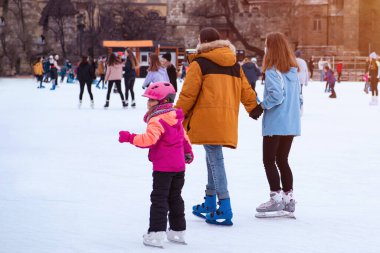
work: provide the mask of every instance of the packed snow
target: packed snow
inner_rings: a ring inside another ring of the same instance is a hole
[[[109,110],[103,110],[106,91],[93,88],[96,108],[91,110],[89,96],[85,90],[82,108],[78,109],[79,84],[63,84],[53,92],[48,89],[37,89],[37,83],[31,78],[10,79],[2,78],[0,82],[0,253],[99,253],[152,252],[161,250],[143,246],[142,236],[148,228],[151,186],[152,188],[151,165],[147,158],[147,150],[139,149],[130,145],[118,143],[118,130],[127,130],[137,133],[144,132],[146,125],[142,119],[146,109],[146,99],[142,97],[142,79],[138,79],[135,86],[137,108],[123,109],[119,95],[112,93]],[[195,161],[187,167],[183,197],[185,201],[187,225],[186,246],[165,242],[165,252],[263,252],[270,253],[353,252],[380,253],[380,220],[377,213],[380,209],[379,192],[380,166],[380,106],[369,106],[370,96],[363,92],[364,84],[344,82],[336,85],[337,99],[329,99],[324,90],[324,83],[312,82],[304,90],[304,114],[302,118],[302,136],[295,139],[290,156],[290,162],[294,176],[294,191],[297,202],[295,214],[298,219],[258,219],[254,217],[256,206],[269,199],[269,189],[262,162],[261,120],[253,121],[241,106],[239,125],[239,144],[236,150],[224,149],[225,161],[234,216],[232,227],[210,225],[191,214],[192,205],[202,202],[207,178],[204,148],[194,144]],[[262,98],[263,86],[257,83],[258,94]]]

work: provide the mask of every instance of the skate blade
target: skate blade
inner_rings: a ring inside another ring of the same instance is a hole
[[[206,219],[206,223],[214,225],[230,226],[234,225],[233,224],[231,219],[224,219],[214,220],[210,220]]]
[[[258,218],[281,218],[281,217],[285,218],[289,218],[296,219],[296,218],[292,212],[280,211],[276,211],[274,212],[259,212],[255,214],[255,217]]]
[[[201,213],[198,213],[194,211],[192,213],[196,216],[202,218],[202,219],[206,219],[206,216]]]
[[[148,247],[156,248],[160,248],[163,249],[165,248],[161,245],[156,245],[150,244],[143,242],[144,245]]]
[[[186,242],[182,242],[174,240],[168,239],[169,242],[181,245],[187,245],[187,243]]]

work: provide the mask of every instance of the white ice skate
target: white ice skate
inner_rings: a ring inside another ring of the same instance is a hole
[[[78,108],[79,109],[81,109],[82,103],[81,99],[80,101],[79,99]]]
[[[166,231],[168,241],[179,244],[187,245],[187,243],[185,241],[185,231],[174,231],[169,228],[167,232]]]
[[[165,234],[164,230],[159,232],[148,232],[148,233],[143,235],[143,244],[146,246],[154,247],[163,248],[163,245]]]
[[[378,105],[378,97],[376,96],[372,96],[371,100],[369,104],[370,105],[374,105],[372,106]]]
[[[90,105],[93,110],[94,108],[94,101],[92,99],[91,104],[92,105]]]
[[[286,206],[281,192],[271,192],[270,195],[270,199],[269,201],[262,204],[258,207],[256,209],[257,213],[255,215],[256,218],[275,218],[280,217],[295,218],[293,212],[290,212],[285,210]],[[293,204],[295,204],[294,199],[292,203]],[[291,208],[290,206],[287,208]]]

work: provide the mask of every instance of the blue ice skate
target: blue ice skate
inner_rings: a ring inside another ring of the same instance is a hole
[[[213,196],[207,195],[204,197],[205,201],[204,203],[193,206],[193,214],[204,219],[206,218],[206,214],[211,212],[215,212],[216,210],[216,195],[211,195]]]
[[[210,224],[220,225],[231,226],[233,225],[232,220],[233,215],[230,202],[230,198],[228,198],[219,201],[219,208],[214,212],[208,213],[206,216],[206,222]]]

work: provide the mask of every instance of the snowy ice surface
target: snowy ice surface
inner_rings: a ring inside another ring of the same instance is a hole
[[[122,109],[120,97],[112,93],[109,110],[103,110],[106,91],[93,88],[95,99],[95,109],[91,109],[88,95],[85,91],[82,109],[77,108],[79,89],[78,85],[62,84],[57,90],[39,89],[33,79],[2,79],[0,81],[0,253],[98,253],[155,252],[160,250],[145,247],[142,243],[142,234],[148,229],[151,184],[151,166],[147,158],[147,151],[125,144],[118,144],[118,131],[123,129],[138,133],[144,132],[146,126],[142,119],[146,109],[146,99],[142,97],[141,79],[137,80],[135,86],[137,109]],[[380,169],[380,106],[369,106],[370,96],[363,93],[364,83],[337,83],[337,99],[332,101],[324,91],[324,83],[314,82],[304,89],[305,106],[302,121],[302,136],[295,139],[290,156],[290,162],[294,175],[294,189],[297,202],[296,219],[254,219],[255,207],[268,199],[268,185],[262,162],[261,120],[253,121],[241,106],[239,125],[239,145],[237,150],[224,149],[225,160],[234,215],[232,227],[219,227],[208,224],[191,214],[191,206],[203,200],[206,177],[204,151],[202,146],[194,146],[195,160],[187,169],[186,180],[183,192],[186,208],[187,230],[187,246],[165,243],[165,252],[264,252],[269,253],[350,252],[380,253],[379,189]],[[263,87],[258,83],[258,92],[261,98]]]

